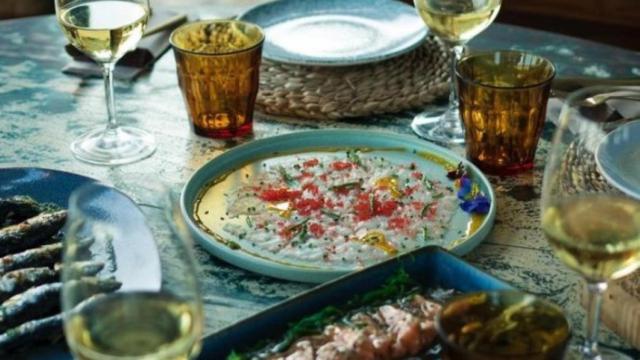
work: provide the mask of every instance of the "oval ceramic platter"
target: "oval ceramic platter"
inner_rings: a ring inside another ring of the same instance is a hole
[[[489,181],[474,165],[446,149],[408,136],[369,131],[349,130],[320,130],[294,133],[250,142],[233,149],[212,160],[195,172],[185,186],[181,196],[181,209],[197,241],[212,254],[241,268],[278,278],[307,282],[323,282],[411,250],[429,245],[439,245],[458,255],[467,254],[489,234],[495,218],[495,197]],[[465,176],[461,180],[460,173],[454,169],[464,169]],[[476,213],[466,212],[475,207]]]
[[[640,120],[635,120],[627,123],[617,128],[607,135],[597,148],[595,157],[597,165],[600,171],[609,182],[620,190],[633,197],[640,200],[640,143],[638,140],[640,137]]]
[[[52,203],[65,208],[68,206],[68,200],[71,193],[78,188],[85,184],[96,181],[96,180],[80,175],[57,170],[29,167],[17,167],[13,168],[0,168],[0,198],[9,197],[19,195],[27,195],[39,202]]]
[[[420,45],[427,35],[427,29],[412,7],[395,0],[357,0],[353,1],[335,0],[284,0],[267,3],[253,8],[241,15],[239,19],[258,24],[264,29],[266,36],[263,52],[265,58],[273,61],[292,64],[326,66],[338,66],[362,64],[384,60],[406,52]]]

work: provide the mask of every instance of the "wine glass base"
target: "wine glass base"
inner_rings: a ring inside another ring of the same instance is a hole
[[[78,160],[97,165],[121,165],[136,162],[151,156],[156,151],[156,144],[153,135],[144,130],[131,127],[118,127],[114,129],[108,129],[102,128],[93,130],[77,138],[71,145],[71,151]]]
[[[596,356],[584,355],[582,346],[578,345],[573,345],[569,347],[569,348],[563,360],[632,360],[632,358],[623,353],[617,351],[609,348],[598,347],[600,354]]]
[[[464,135],[464,131],[459,125],[460,119],[457,111],[453,112],[444,110],[446,111],[428,111],[420,113],[414,117],[411,126],[412,130],[420,137],[433,142],[444,145],[453,145],[464,144],[465,140]],[[457,126],[446,126],[452,123],[449,121],[455,121]],[[454,119],[447,119],[447,117],[454,117]]]

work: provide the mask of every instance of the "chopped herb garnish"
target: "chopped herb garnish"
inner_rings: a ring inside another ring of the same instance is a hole
[[[306,223],[307,223],[309,219],[307,218],[296,224],[294,224],[286,228],[285,227],[285,232],[293,234],[295,236],[300,235],[303,239],[307,232],[306,227]]]
[[[283,180],[289,185],[291,185],[295,180],[292,176],[287,173],[283,166],[278,166],[278,168],[277,169]]]
[[[321,209],[321,212],[325,215],[331,218],[336,221],[340,220],[341,216],[339,214],[331,212],[331,211],[325,209]]]
[[[348,160],[355,164],[359,166],[362,166],[362,162],[358,154],[357,155],[357,150],[353,150],[355,151],[347,151],[346,154]]]
[[[333,191],[338,191],[350,189],[357,187],[359,187],[362,182],[362,180],[360,180],[356,182],[350,182],[342,184],[334,185],[329,188]]]

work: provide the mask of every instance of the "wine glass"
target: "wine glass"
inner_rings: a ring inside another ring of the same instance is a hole
[[[62,306],[64,311],[64,329],[68,345],[76,358],[85,360],[142,358],[147,359],[188,359],[196,356],[200,350],[200,340],[203,329],[203,313],[189,233],[176,205],[175,196],[164,197],[160,191],[149,193],[144,205],[138,206],[129,198],[115,189],[98,184],[88,184],[76,191],[71,195],[64,242]],[[82,269],[97,266],[103,269],[94,276],[88,276]]]
[[[135,49],[144,32],[150,12],[147,0],[54,0],[58,21],[69,42],[79,50],[102,66],[104,78],[108,119],[107,126],[91,130],[73,141],[71,145],[72,152],[79,160],[98,165],[120,165],[134,162],[152,155],[156,147],[154,137],[147,131],[137,128],[117,125],[113,89],[113,71],[115,64],[126,52]]]
[[[583,344],[573,350],[581,359],[601,359],[610,356],[617,359],[629,358],[608,349],[599,350],[597,340],[600,309],[603,294],[609,280],[620,278],[640,267],[640,195],[622,191],[612,182],[606,180],[610,175],[607,169],[610,165],[633,166],[632,154],[618,153],[612,158],[607,158],[613,150],[636,144],[637,139],[631,136],[628,125],[629,121],[619,114],[612,103],[620,100],[608,100],[594,106],[594,99],[606,99],[607,94],[618,92],[621,88],[605,87],[591,87],[571,94],[565,102],[553,140],[550,157],[545,170],[542,197],[542,228],[552,249],[564,264],[577,272],[586,280],[589,298],[586,334]]]
[[[457,61],[461,58],[464,48],[464,44],[488,27],[496,17],[500,8],[502,0],[413,0],[419,14],[429,29],[433,33],[450,48],[452,59],[450,73],[450,92],[448,108],[439,110],[423,112],[415,116],[411,124],[413,131],[422,138],[443,144],[464,144],[464,131],[460,118],[458,107],[458,99],[455,78],[455,68]]]

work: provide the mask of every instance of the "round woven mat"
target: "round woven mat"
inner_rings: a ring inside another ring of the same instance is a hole
[[[575,194],[587,192],[599,193],[604,192],[615,193],[619,192],[611,186],[601,174],[596,163],[593,153],[585,149],[578,142],[574,141],[569,146],[565,154],[562,165],[567,170],[562,172],[564,175],[562,179],[562,190],[568,194]]]
[[[378,63],[344,67],[325,67],[294,65],[271,62],[263,59],[261,67],[260,86],[256,104],[257,110],[267,114],[314,119],[334,119],[364,116],[395,112],[422,107],[448,92],[449,69],[450,55],[445,46],[430,35],[423,45],[404,55]]]

